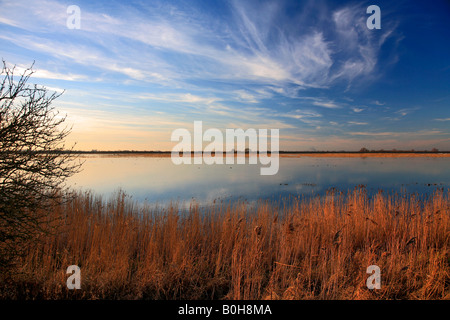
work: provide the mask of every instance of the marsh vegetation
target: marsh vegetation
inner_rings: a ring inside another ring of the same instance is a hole
[[[91,193],[81,193],[67,201],[61,201],[49,214],[49,222],[58,224],[58,232],[54,234],[42,234],[37,240],[27,245],[27,254],[17,261],[15,273],[1,274],[0,297],[16,299],[359,299],[450,299],[450,203],[447,191],[439,189],[431,196],[420,198],[416,195],[378,193],[369,197],[363,187],[348,193],[334,192],[307,199],[291,199],[289,207],[282,202],[259,201],[256,205],[250,205],[244,201],[217,202],[201,207],[193,203],[188,210],[182,210],[179,203],[157,208],[139,206],[123,193],[118,193],[115,198],[105,199]],[[68,290],[66,286],[66,267],[74,264],[81,268],[81,290]],[[366,285],[366,268],[375,264],[381,268],[381,289],[369,290]]]

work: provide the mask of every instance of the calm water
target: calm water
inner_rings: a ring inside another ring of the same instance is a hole
[[[189,202],[193,199],[200,204],[211,202],[215,199],[245,199],[252,201],[259,199],[279,199],[286,196],[307,196],[321,194],[334,187],[344,192],[359,185],[365,185],[370,193],[374,193],[381,189],[385,191],[431,193],[438,188],[450,189],[450,158],[316,158],[312,157],[294,158],[280,158],[279,172],[273,176],[260,176],[260,165],[239,164],[229,165],[174,165],[170,157],[158,158],[135,156],[84,156],[83,171],[69,179],[69,185],[77,189],[90,190],[102,195],[109,196],[121,188],[134,199],[141,202],[164,204],[174,200]]]

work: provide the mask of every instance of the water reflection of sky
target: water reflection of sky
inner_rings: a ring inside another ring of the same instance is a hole
[[[278,174],[271,176],[260,176],[260,165],[224,165],[174,165],[170,158],[94,156],[85,158],[82,172],[69,179],[69,185],[78,188],[89,189],[99,194],[110,195],[120,188],[138,201],[163,204],[172,200],[189,201],[193,198],[200,203],[207,203],[217,199],[245,199],[252,201],[259,199],[277,199],[288,196],[323,194],[329,189],[333,187],[345,192],[359,185],[365,185],[371,194],[381,189],[388,191],[400,191],[430,193],[439,188],[450,188],[450,161],[446,158],[318,158],[311,157],[297,158],[281,158]]]

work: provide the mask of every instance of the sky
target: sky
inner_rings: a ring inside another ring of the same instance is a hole
[[[0,57],[20,72],[34,63],[35,72],[29,81],[63,93],[54,103],[56,109],[67,116],[66,124],[73,128],[66,145],[76,143],[76,150],[171,150],[177,143],[171,141],[171,133],[178,128],[192,130],[194,121],[203,121],[203,128],[280,129],[280,150],[306,151],[380,149],[450,150],[450,1],[429,1],[194,1],[55,1],[51,0],[23,1],[0,1]],[[366,21],[372,14],[366,12],[369,5],[377,5],[380,9],[381,29],[368,29]],[[80,9],[79,28],[74,28],[74,11],[67,9],[74,4]]]

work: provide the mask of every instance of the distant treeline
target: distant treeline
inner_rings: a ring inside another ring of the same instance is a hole
[[[149,151],[127,150],[110,150],[106,151],[96,150],[87,151],[83,150],[25,150],[21,151],[18,151],[18,153],[23,153],[27,154],[31,153],[38,154],[54,153],[65,154],[171,154],[171,151]],[[358,151],[347,151],[343,150],[337,151],[291,151],[287,150],[283,151],[279,151],[279,154],[336,154],[345,153],[349,154],[368,153],[384,153],[388,154],[405,153],[415,153],[419,154],[436,153],[450,153],[450,151],[440,151],[436,149],[430,150],[424,150],[420,151],[412,150],[372,150],[362,149]],[[245,150],[245,154],[254,153],[259,154],[259,151],[255,152],[247,150]],[[202,154],[202,151],[191,151],[191,154]],[[6,151],[0,151],[0,154],[4,154],[9,153]],[[238,152],[236,150],[232,150],[231,153],[237,154]],[[271,154],[270,150],[266,153]],[[216,153],[212,152],[210,153],[213,155]],[[230,153],[225,151],[222,153]]]

